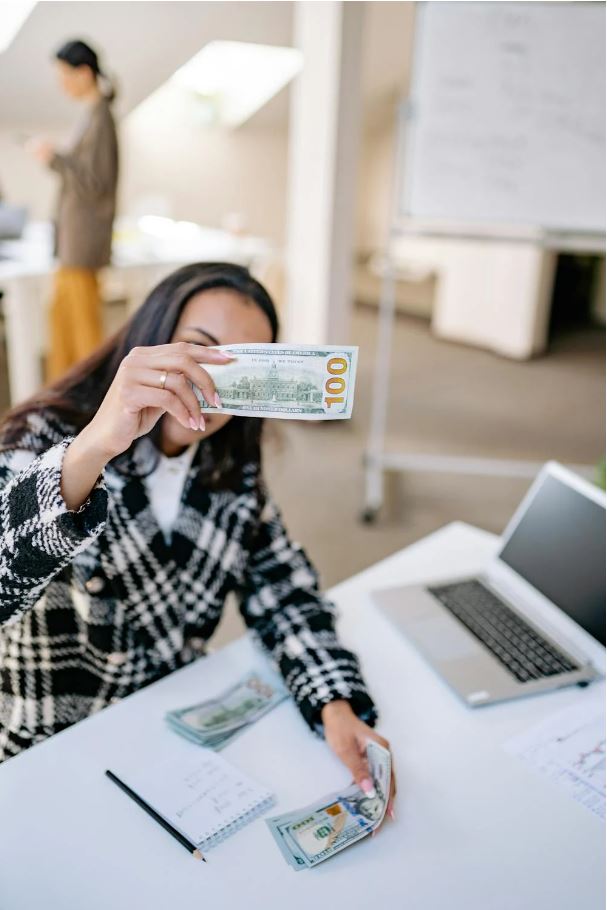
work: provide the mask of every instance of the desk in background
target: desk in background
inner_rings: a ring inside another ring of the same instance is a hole
[[[603,907],[604,836],[601,821],[550,782],[501,748],[504,741],[564,707],[583,703],[591,690],[571,689],[472,711],[462,704],[373,606],[368,592],[380,587],[476,572],[497,549],[498,538],[465,525],[453,524],[334,588],[330,593],[340,608],[340,634],[360,655],[367,680],[381,712],[381,730],[392,742],[399,785],[395,822],[387,822],[380,833],[313,870],[294,873],[283,860],[261,818],[208,854],[208,865],[199,864],[102,775],[127,751],[145,766],[160,738],[176,735],[163,727],[165,710],[191,703],[225,687],[261,657],[245,637],[0,765],[0,907],[4,910],[119,910],[211,907],[226,910],[308,910],[319,905],[361,910],[373,907],[397,910],[598,910]],[[226,757],[272,788],[278,800],[273,815],[305,804],[347,782],[347,773],[325,744],[311,734],[288,700],[225,749]]]
[[[111,265],[102,271],[102,291],[127,300],[129,314],[139,305],[151,288],[177,267],[195,261],[227,261],[250,267],[258,277],[272,257],[270,246],[262,239],[245,236],[241,237],[219,230],[183,222],[171,222],[167,219],[149,217],[143,220],[145,230],[139,229],[135,223],[123,219],[117,222]],[[0,288],[2,292],[11,404],[16,404],[33,394],[43,383],[42,364],[47,342],[47,309],[51,293],[51,282],[56,263],[52,255],[52,232],[50,224],[32,223],[27,227],[22,240],[5,242],[0,245]]]

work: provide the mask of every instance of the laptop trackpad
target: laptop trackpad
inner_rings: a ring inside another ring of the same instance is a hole
[[[438,616],[416,620],[406,625],[406,631],[425,653],[438,660],[454,660],[467,657],[478,652],[478,647],[465,631],[448,618]]]

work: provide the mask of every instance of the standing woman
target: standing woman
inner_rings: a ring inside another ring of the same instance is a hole
[[[46,141],[36,140],[31,148],[37,159],[59,175],[61,182],[56,217],[55,247],[59,262],[55,278],[50,320],[50,347],[47,370],[49,380],[55,379],[94,350],[102,341],[102,315],[97,271],[109,263],[118,176],[118,147],[116,129],[111,107],[115,92],[101,69],[96,52],[82,40],[66,42],[54,56],[60,85],[64,93],[86,106],[86,118],[70,151],[62,152]]]

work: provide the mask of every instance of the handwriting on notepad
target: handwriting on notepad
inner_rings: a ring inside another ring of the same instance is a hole
[[[174,813],[178,818],[182,818],[196,806],[203,802],[207,804],[205,808],[219,817],[223,817],[227,814],[231,814],[231,810],[254,796],[254,791],[252,787],[241,780],[235,780],[233,776],[224,769],[216,766],[213,762],[206,762],[186,773],[183,779],[183,784],[187,791],[191,794],[191,798],[177,808]]]

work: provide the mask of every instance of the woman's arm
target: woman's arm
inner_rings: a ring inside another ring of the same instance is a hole
[[[48,162],[50,168],[58,173],[71,179],[83,200],[89,202],[94,202],[101,197],[110,193],[115,189],[118,171],[117,156],[117,143],[114,125],[110,117],[101,110],[94,112],[90,125],[80,142],[72,152],[53,152]]]
[[[385,742],[371,730],[377,715],[361,674],[358,658],[341,644],[335,632],[335,608],[319,591],[317,574],[301,547],[290,540],[274,504],[269,500],[264,507],[247,566],[240,608],[246,622],[275,660],[305,720],[314,731],[326,737],[330,744],[350,768],[356,780],[363,785],[368,783],[366,761],[353,734],[363,732],[380,742]]]
[[[94,483],[78,510],[70,510],[61,493],[63,459],[72,439],[67,438],[38,456],[18,450],[7,451],[0,453],[0,624],[14,620],[36,603],[51,580],[58,574],[102,532],[107,512],[107,494],[101,481]],[[24,468],[20,467],[29,456],[31,462]]]
[[[340,643],[334,630],[335,607],[320,594],[317,575],[302,548],[290,540],[274,503],[268,499],[263,509],[246,570],[240,608],[246,623],[259,637],[276,662],[306,722],[316,732],[323,734],[321,711],[326,704],[339,700],[349,701],[355,713],[371,725],[375,723],[376,711],[363,680],[357,658]]]
[[[377,715],[361,674],[358,658],[341,644],[335,632],[335,608],[319,591],[317,574],[300,546],[290,540],[275,505],[266,501],[246,570],[240,609],[246,622],[275,660],[305,720],[314,731],[324,736],[334,752],[350,770],[354,779],[365,793],[373,788],[366,757],[366,741],[372,738],[388,749],[389,743],[373,730]],[[393,776],[387,814],[394,818],[395,781]]]
[[[129,448],[133,440],[149,432],[163,414],[169,412],[188,429],[201,427],[200,406],[190,384],[194,381],[210,404],[214,402],[215,386],[209,374],[200,365],[204,363],[226,363],[231,357],[220,351],[200,345],[178,343],[134,349],[124,358],[108,391],[92,421],[74,438],[68,437],[38,457],[31,454],[31,462],[24,470],[19,462],[27,453],[19,449],[0,453],[0,624],[14,619],[36,603],[50,581],[103,530],[107,511],[107,494],[103,486],[102,472],[109,461]],[[163,373],[167,374],[164,383],[159,383]]]
[[[91,437],[88,426],[71,442],[66,451],[63,462],[61,481],[61,493],[68,509],[73,510],[79,509],[87,499],[102,473],[111,456],[103,452],[95,443],[95,439]]]

